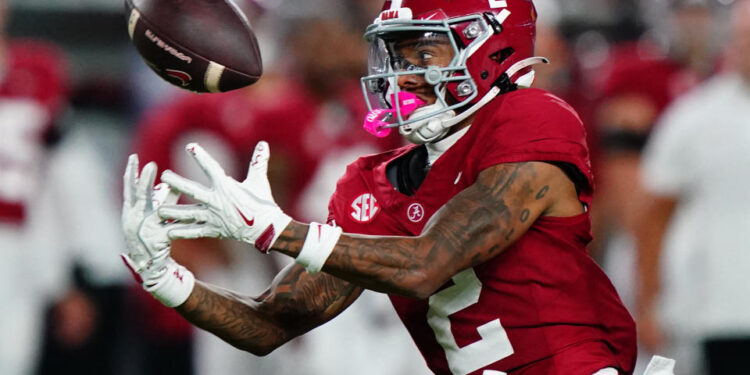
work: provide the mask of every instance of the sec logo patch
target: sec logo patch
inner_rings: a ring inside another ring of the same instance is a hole
[[[355,198],[351,204],[352,212],[351,210],[350,215],[354,221],[361,223],[371,222],[380,210],[379,204],[374,196],[368,192]]]

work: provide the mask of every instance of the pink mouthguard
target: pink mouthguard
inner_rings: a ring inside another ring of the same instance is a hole
[[[368,132],[380,138],[387,136],[391,132],[391,128],[385,127],[393,122],[388,121],[397,116],[395,107],[394,109],[376,109],[369,112],[365,117],[363,128]],[[417,109],[421,105],[425,102],[421,100],[413,93],[401,91],[398,96],[399,100],[398,107],[402,118],[405,118]],[[395,94],[391,94],[391,103],[396,103]]]

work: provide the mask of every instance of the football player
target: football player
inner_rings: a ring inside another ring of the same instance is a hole
[[[160,180],[202,204],[156,206],[150,197],[156,169],[151,163],[138,175],[137,156],[132,156],[125,173],[124,229],[129,240],[129,254],[122,256],[150,293],[197,326],[207,330],[239,348],[261,355],[335,317],[350,305],[365,288],[389,294],[395,308],[431,370],[437,374],[632,374],[636,353],[635,325],[607,277],[587,254],[586,245],[591,240],[589,211],[593,185],[583,125],[575,111],[564,101],[545,91],[529,88],[533,80],[532,65],[546,60],[533,55],[536,12],[531,0],[390,0],[364,34],[371,45],[369,74],[361,82],[370,111],[365,120],[365,129],[379,137],[396,128],[412,145],[381,154],[362,157],[349,166],[330,201],[328,224],[295,222],[275,204],[266,176],[270,152],[266,142],[258,142],[245,181],[235,181],[196,143],[186,148],[209,177],[212,186],[206,187],[165,170]],[[169,241],[176,238],[218,237],[244,241],[262,252],[278,251],[297,260],[281,272],[262,296],[248,297],[194,280],[192,273],[169,258]]]

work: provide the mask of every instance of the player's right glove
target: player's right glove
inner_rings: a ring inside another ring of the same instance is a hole
[[[261,141],[256,145],[246,179],[242,182],[237,181],[227,175],[217,161],[197,144],[189,144],[186,148],[209,178],[213,186],[207,187],[180,176],[168,170],[162,174],[162,180],[176,190],[195,199],[201,204],[165,206],[158,209],[162,218],[177,222],[168,225],[170,239],[187,239],[207,237],[230,238],[252,244],[263,253],[268,253],[276,240],[291,221],[291,217],[285,214],[277,204],[272,195],[267,173],[270,152],[267,142]],[[311,223],[303,248],[296,259],[297,263],[303,265],[310,274],[319,272],[330,255],[342,232],[340,227]]]
[[[209,178],[211,186],[207,187],[178,175],[169,170],[162,173],[161,179],[173,188],[201,203],[192,205],[165,206],[158,210],[162,218],[191,224],[181,224],[182,228],[170,227],[170,239],[188,239],[206,237],[229,238],[252,244],[263,253],[267,253],[292,219],[279,208],[273,197],[267,175],[268,162],[270,155],[268,144],[262,140],[255,148],[246,178],[243,182],[239,182],[228,176],[218,162],[196,143],[188,144],[186,148]]]
[[[122,217],[122,225],[128,249],[128,254],[121,254],[122,259],[132,272],[138,282],[142,283],[143,288],[168,307],[176,307],[183,303],[189,296],[193,289],[195,280],[192,273],[177,263],[169,256],[170,244],[166,229],[155,210],[160,204],[175,204],[180,194],[172,192],[168,185],[162,184],[152,188],[155,179],[156,165],[152,162],[145,166],[139,177],[138,172],[138,157],[134,153],[129,159],[123,179],[124,199]]]

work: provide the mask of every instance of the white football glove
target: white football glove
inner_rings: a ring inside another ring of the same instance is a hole
[[[167,170],[163,173],[161,179],[175,189],[201,203],[193,205],[162,206],[158,211],[162,219],[174,220],[183,223],[193,223],[188,225],[171,226],[169,233],[170,239],[188,239],[206,237],[230,238],[252,244],[263,253],[267,253],[291,220],[278,206],[272,196],[270,185],[267,178],[267,168],[270,154],[268,144],[262,141],[257,144],[251,160],[246,179],[241,183],[226,175],[222,168],[205,150],[195,143],[188,144],[186,148],[206,174],[212,185],[210,189]]]
[[[129,158],[123,180],[124,197],[122,217],[122,225],[128,250],[128,254],[121,254],[122,259],[132,272],[138,282],[142,283],[143,288],[169,307],[179,306],[188,298],[193,289],[195,280],[192,273],[174,261],[169,255],[170,241],[167,235],[167,229],[155,210],[161,204],[175,204],[179,198],[179,194],[171,191],[168,185],[163,183],[152,188],[155,179],[156,169],[155,163],[151,162],[144,167],[139,178],[138,173],[139,164],[137,155],[133,154]]]
[[[139,177],[138,171],[139,165],[138,155],[134,154],[129,157],[123,180],[123,202],[121,222],[128,250],[128,255],[136,272],[141,272],[149,263],[158,259],[162,259],[169,255],[169,241],[166,228],[161,224],[162,220],[155,211],[155,208],[162,204],[176,204],[180,194],[171,191],[168,185],[163,183],[153,188],[157,169],[156,164],[151,162],[144,167]]]

